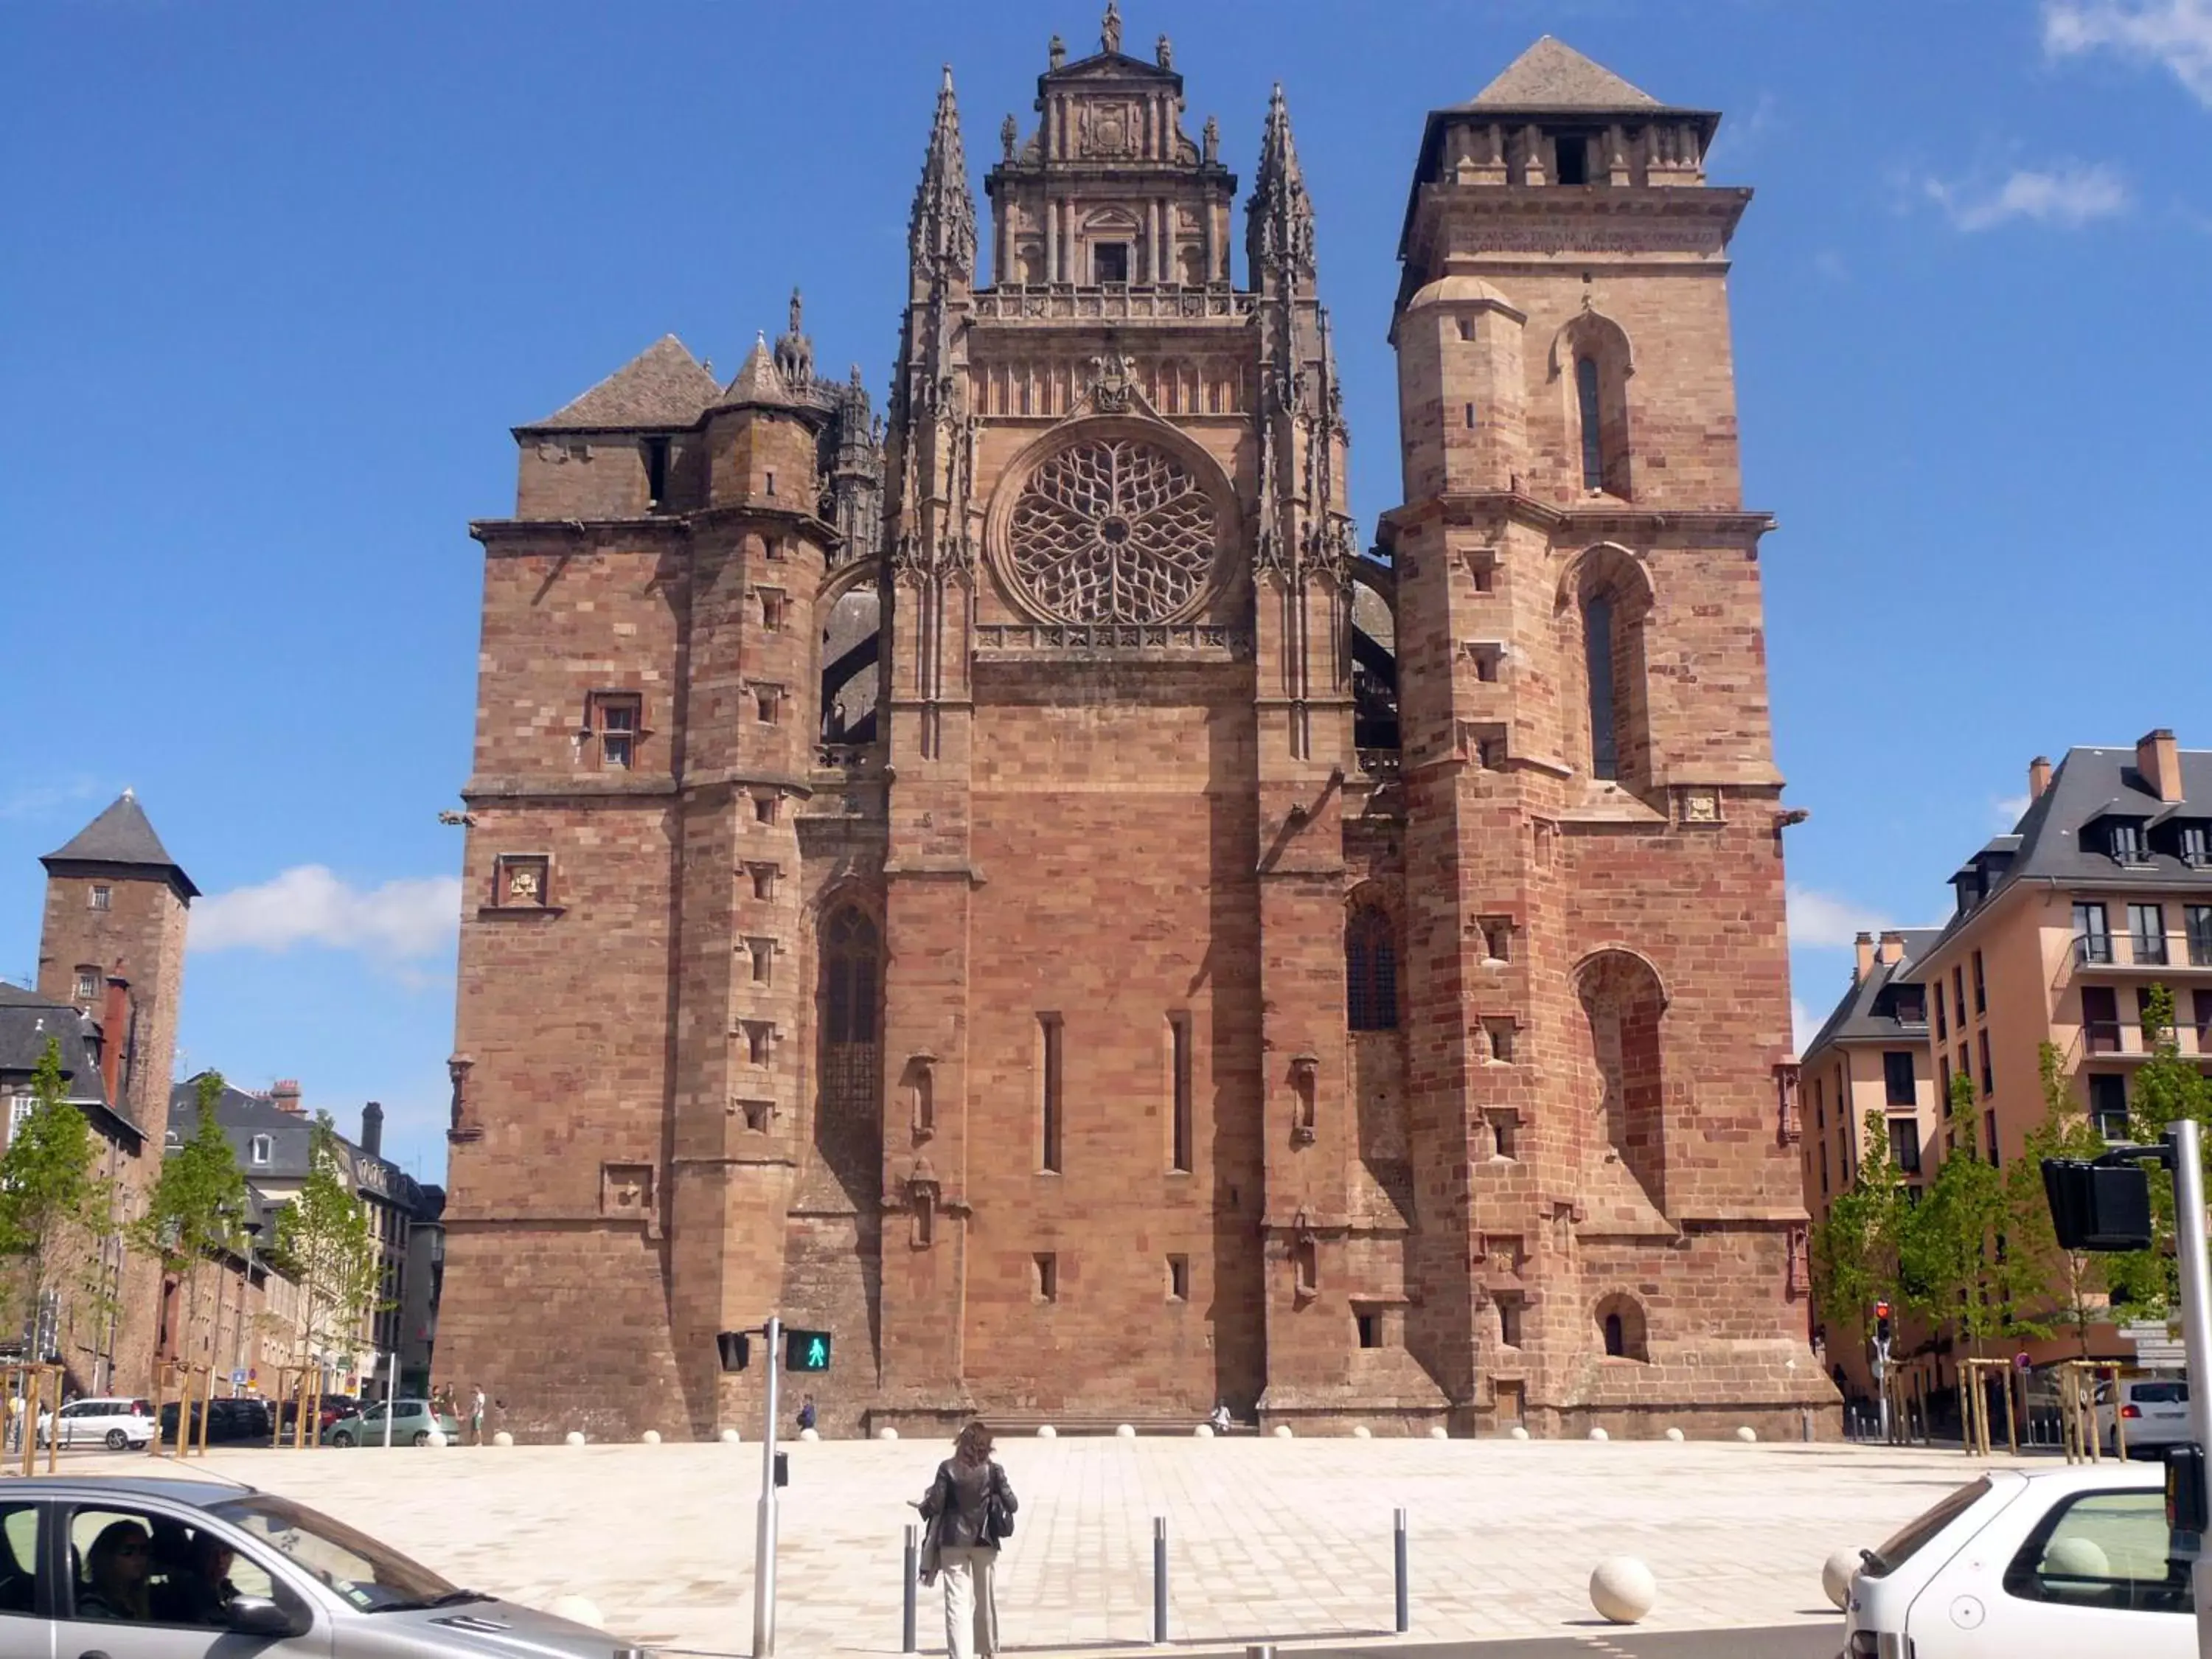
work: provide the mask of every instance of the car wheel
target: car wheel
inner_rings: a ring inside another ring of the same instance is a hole
[[[410,1443],[416,1447],[427,1446],[428,1440],[428,1431],[418,1431],[413,1435]]]
[[[125,1431],[119,1428],[109,1430],[105,1437],[105,1443],[111,1451],[121,1451],[126,1449],[128,1443],[128,1437]]]
[[[350,1448],[355,1444],[354,1437],[350,1432],[340,1431],[331,1436],[331,1443],[334,1447],[343,1448]]]

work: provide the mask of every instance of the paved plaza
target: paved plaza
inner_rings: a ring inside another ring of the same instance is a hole
[[[1413,1644],[1545,1638],[1573,1642],[1553,1651],[1632,1651],[1591,1614],[1585,1588],[1593,1565],[1613,1553],[1641,1556],[1656,1572],[1662,1595],[1646,1632],[1790,1626],[1808,1634],[1766,1650],[1810,1653],[1840,1626],[1820,1590],[1820,1565],[1834,1548],[1874,1544],[1978,1468],[1957,1454],[1843,1445],[1324,1439],[1008,1439],[1000,1451],[1023,1506],[1000,1574],[1002,1630],[1008,1649],[1030,1652],[1145,1644],[1150,1638],[1152,1521],[1164,1516],[1170,1533],[1170,1640],[1194,1650],[1267,1640],[1330,1646],[1390,1636],[1392,1509],[1410,1511]],[[589,1598],[615,1632],[649,1644],[714,1655],[749,1651],[758,1446],[674,1444],[426,1450],[221,1450],[180,1466],[292,1494],[388,1540],[462,1583],[542,1607],[567,1594]],[[898,1652],[902,1529],[945,1447],[909,1440],[794,1444],[782,1512],[781,1648],[786,1654]],[[83,1473],[147,1473],[149,1459],[95,1455],[65,1460]],[[923,1650],[942,1649],[942,1614],[926,1592],[919,1623]]]

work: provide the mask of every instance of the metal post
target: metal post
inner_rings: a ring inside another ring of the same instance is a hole
[[[1168,1641],[1167,1532],[1167,1524],[1164,1516],[1155,1518],[1153,1541],[1153,1644],[1163,1644]]]
[[[919,1526],[908,1523],[904,1528],[902,1654],[912,1654],[917,1652],[917,1587],[919,1570]]]
[[[1891,1394],[1888,1380],[1889,1358],[1889,1342],[1877,1336],[1875,1346],[1875,1376],[1879,1407],[1881,1437],[1886,1442],[1891,1440]]]
[[[772,1659],[775,1650],[775,1574],[778,1511],[775,1474],[778,1426],[781,1320],[771,1316],[763,1329],[767,1350],[762,1493],[758,1507],[755,1571],[756,1575],[752,1659]]]
[[[2191,1436],[2199,1447],[2212,1449],[2212,1261],[2209,1261],[2200,1125],[2187,1119],[2168,1125],[2167,1134],[2173,1146],[2177,1250],[2184,1341],[2190,1374],[2189,1413]],[[2193,1540],[2176,1539],[2176,1553],[2191,1555],[2198,1659],[2212,1659],[2212,1558],[2203,1553],[2202,1536]],[[2197,1547],[2185,1552],[2185,1542]]]
[[[396,1346],[387,1367],[387,1382],[385,1401],[384,1446],[387,1449],[392,1446],[396,1402],[396,1376],[398,1356]],[[436,1418],[433,1401],[432,1424],[435,1426]]]
[[[1407,1510],[1401,1507],[1394,1510],[1395,1620],[1395,1632],[1401,1636],[1410,1630]]]

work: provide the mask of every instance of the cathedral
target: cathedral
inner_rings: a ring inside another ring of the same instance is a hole
[[[773,1316],[834,1336],[831,1369],[808,1379],[825,1433],[1193,1423],[1212,1408],[1301,1431],[1833,1433],[1837,1397],[1811,1358],[1784,916],[1783,787],[1771,750],[1758,550],[1771,518],[1741,505],[1726,273],[1747,191],[1705,180],[1715,112],[1663,103],[1547,36],[1466,103],[1430,112],[1412,173],[1390,335],[1398,363],[1403,498],[1364,537],[1346,495],[1346,427],[1313,213],[1279,88],[1242,201],[1212,118],[1193,137],[1170,40],[1128,52],[1112,5],[1093,52],[1052,43],[1027,132],[1008,116],[976,198],[948,69],[915,191],[898,363],[880,418],[860,379],[817,378],[800,310],[724,385],[671,337],[518,438],[516,512],[471,526],[485,556],[480,685],[467,828],[441,1368],[502,1400],[524,1435],[756,1432],[764,1368],[722,1372],[714,1339]]]

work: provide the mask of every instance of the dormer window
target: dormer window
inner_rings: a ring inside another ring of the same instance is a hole
[[[1900,1024],[1924,1025],[1928,1019],[1923,988],[1917,986],[1899,986],[1894,990],[1893,1013]]]
[[[251,1138],[249,1151],[249,1162],[256,1167],[267,1166],[272,1160],[272,1138],[265,1134],[257,1134]]]
[[[2148,862],[2142,823],[2135,820],[2116,819],[2109,822],[2107,827],[2107,851],[2115,862],[2124,865],[2137,865]]]

